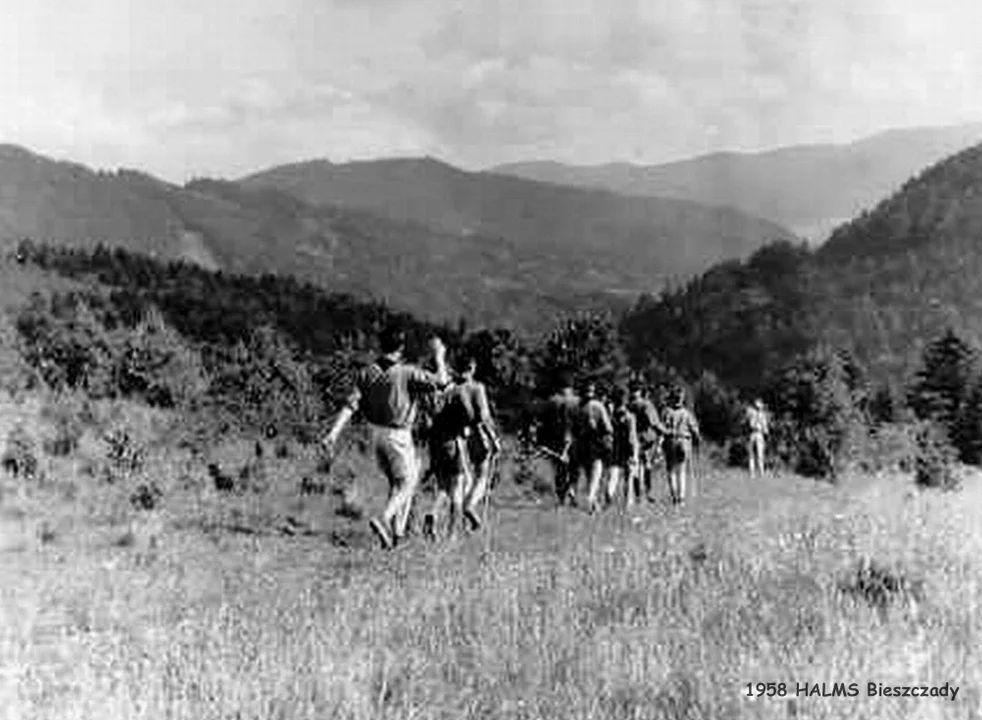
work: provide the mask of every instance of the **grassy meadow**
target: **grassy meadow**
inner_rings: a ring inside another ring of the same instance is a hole
[[[982,718],[982,483],[968,472],[961,493],[916,492],[909,475],[848,476],[837,487],[788,475],[752,480],[740,471],[701,467],[696,499],[678,512],[663,502],[592,518],[577,510],[557,510],[547,492],[548,475],[516,485],[513,463],[504,462],[483,533],[435,545],[417,538],[391,554],[378,551],[364,519],[384,500],[383,480],[352,444],[348,457],[326,476],[311,449],[262,441],[259,459],[253,441],[221,441],[194,452],[170,440],[175,419],[122,403],[97,405],[75,449],[65,454],[44,452],[46,400],[32,397],[0,401],[0,442],[18,425],[37,440],[41,479],[1,477],[0,526],[0,720],[71,718],[102,720],[513,718]],[[912,592],[889,594],[881,606],[841,590],[864,559],[909,578]],[[957,699],[866,697],[869,683],[959,686]],[[122,424],[144,451],[139,462],[113,471],[102,436]],[[860,683],[857,698],[794,697],[796,683]],[[747,698],[747,683],[788,683],[786,698]],[[153,510],[139,509],[130,499],[140,484],[154,484],[163,494]],[[207,464],[216,462],[235,483],[231,493],[217,490]]]

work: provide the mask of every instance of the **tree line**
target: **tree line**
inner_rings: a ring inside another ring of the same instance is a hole
[[[807,248],[782,242],[765,247],[746,260],[726,263],[659,297],[643,297],[625,313],[587,312],[561,320],[549,333],[529,340],[505,328],[468,329],[465,323],[436,323],[280,275],[250,276],[213,272],[183,262],[166,262],[120,249],[82,250],[24,242],[17,249],[18,260],[88,283],[86,291],[35,295],[16,317],[19,348],[36,381],[54,388],[76,388],[99,397],[135,397],[147,403],[221,417],[221,425],[252,429],[272,426],[310,439],[348,390],[353,370],[373,356],[376,332],[389,322],[401,322],[408,330],[411,353],[422,351],[429,336],[439,332],[454,353],[475,354],[506,430],[518,430],[537,400],[554,391],[559,377],[592,378],[602,389],[637,378],[659,393],[679,384],[687,387],[707,438],[721,447],[730,461],[741,462],[743,405],[754,396],[764,397],[775,417],[772,452],[788,465],[806,474],[834,476],[849,459],[865,450],[880,427],[906,420],[931,424],[932,433],[923,435],[922,445],[952,447],[967,461],[978,462],[982,453],[982,393],[970,345],[952,329],[924,350],[921,369],[905,384],[872,376],[853,345],[829,343],[820,332],[814,300],[817,260]]]

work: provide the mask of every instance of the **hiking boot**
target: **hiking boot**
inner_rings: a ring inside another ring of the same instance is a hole
[[[374,517],[369,523],[371,528],[378,538],[383,548],[387,550],[393,548],[393,541],[388,531],[380,520]]]
[[[475,532],[480,530],[482,526],[481,520],[478,514],[472,509],[469,508],[464,510],[464,517],[470,524],[471,530]]]
[[[433,514],[427,514],[423,520],[423,526],[422,533],[425,538],[432,541],[436,541],[435,520]]]

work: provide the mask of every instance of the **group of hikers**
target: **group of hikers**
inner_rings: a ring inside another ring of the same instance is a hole
[[[435,537],[444,506],[449,505],[448,531],[452,535],[464,520],[475,531],[482,527],[481,504],[486,499],[501,443],[484,384],[476,379],[477,358],[462,355],[451,374],[444,344],[436,337],[429,342],[435,369],[431,371],[405,361],[405,332],[393,325],[379,335],[381,357],[358,373],[353,389],[322,444],[332,455],[342,431],[357,412],[367,421],[377,462],[390,483],[389,499],[380,517],[371,518],[369,525],[385,549],[393,548],[405,538],[417,489],[428,480],[435,489],[434,501],[422,520],[425,534]],[[535,413],[528,437],[537,451],[552,461],[558,505],[578,505],[576,490],[582,475],[587,477],[586,511],[593,513],[617,503],[623,483],[624,506],[631,506],[643,498],[653,502],[657,467],[664,461],[672,506],[685,503],[693,450],[701,438],[698,422],[686,405],[686,392],[678,387],[670,394],[668,406],[661,415],[641,384],[614,387],[608,404],[599,395],[595,380],[583,379],[578,393],[570,376],[564,376],[556,393]],[[751,474],[763,473],[768,417],[759,399],[747,411],[749,467]],[[423,475],[418,444],[424,445],[430,462]]]

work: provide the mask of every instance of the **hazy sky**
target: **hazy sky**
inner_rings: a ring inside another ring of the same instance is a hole
[[[847,141],[889,127],[982,121],[982,3],[977,0],[423,0],[0,0],[0,140],[99,167],[133,166],[179,182],[193,175],[233,176],[278,163],[323,156],[335,161],[384,155],[430,154],[469,168],[524,159],[553,159],[584,164],[609,161],[660,162],[716,149],[751,149],[803,142]]]

